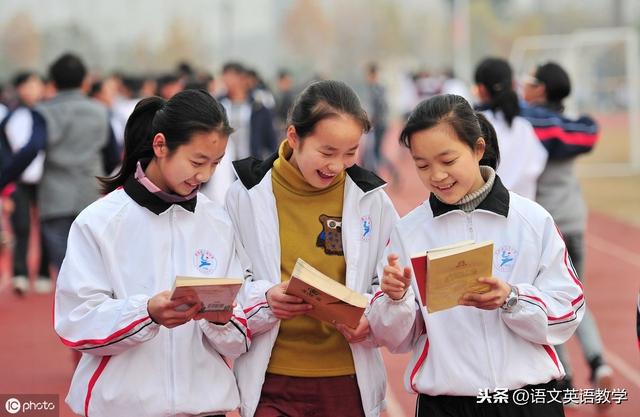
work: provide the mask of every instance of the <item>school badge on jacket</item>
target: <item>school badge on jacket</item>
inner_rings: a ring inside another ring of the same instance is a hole
[[[372,227],[371,216],[367,215],[361,217],[361,240],[364,241],[369,241],[372,231]]]
[[[193,258],[193,263],[199,272],[206,274],[211,274],[216,269],[217,265],[217,260],[209,250],[205,249],[199,249],[195,251]]]
[[[514,248],[505,244],[494,252],[497,258],[494,263],[495,267],[500,271],[505,272],[511,271],[513,267],[518,254],[518,251]]]

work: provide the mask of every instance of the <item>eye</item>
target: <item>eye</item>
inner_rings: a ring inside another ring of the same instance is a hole
[[[451,165],[455,163],[457,159],[456,157],[455,159],[447,161],[443,161],[444,164],[447,165]]]
[[[416,165],[417,169],[422,170],[426,170],[431,166],[428,164],[424,164],[426,165]]]
[[[205,164],[201,162],[191,161],[192,166],[196,167],[200,167],[204,165]]]
[[[355,156],[356,153],[354,152],[350,152],[346,154],[346,156],[351,157]]]

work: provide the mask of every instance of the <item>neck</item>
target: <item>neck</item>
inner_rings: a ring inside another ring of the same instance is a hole
[[[245,102],[247,98],[248,94],[244,91],[235,91],[233,92],[229,92],[229,97],[232,102],[236,103]]]
[[[156,158],[153,158],[149,163],[144,171],[147,178],[155,185],[163,191],[169,193],[170,192],[162,180],[162,176]]]
[[[480,179],[481,183],[479,187],[476,187],[455,204],[462,210],[468,213],[476,209],[489,193],[493,186],[495,178],[495,171],[490,166],[480,166]]]

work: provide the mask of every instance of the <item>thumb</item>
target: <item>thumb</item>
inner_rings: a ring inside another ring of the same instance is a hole
[[[478,282],[488,284],[491,286],[496,286],[497,284],[497,280],[496,278],[491,276],[492,277],[482,277],[478,278]]]

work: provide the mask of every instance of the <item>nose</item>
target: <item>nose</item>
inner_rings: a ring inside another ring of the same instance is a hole
[[[329,163],[328,168],[332,173],[337,173],[341,172],[344,168],[344,163],[338,160],[334,160]]]
[[[448,176],[448,175],[445,171],[441,170],[435,170],[432,175],[432,181],[435,182],[439,182],[445,180]]]
[[[195,176],[196,181],[200,183],[204,183],[208,181],[212,175],[215,169],[215,167],[205,167],[197,172]]]

